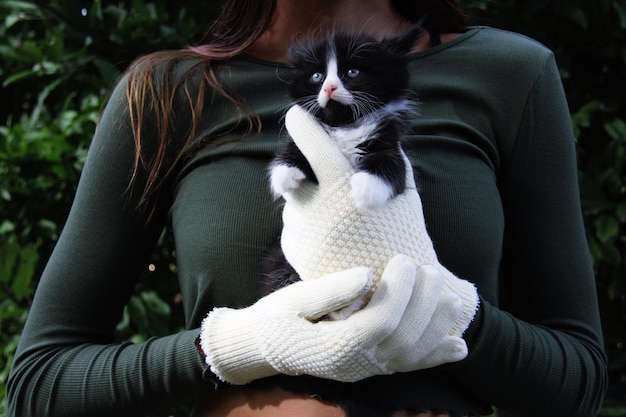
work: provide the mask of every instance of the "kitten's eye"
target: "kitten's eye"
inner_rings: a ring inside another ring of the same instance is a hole
[[[311,82],[316,83],[321,83],[324,79],[324,75],[321,73],[319,72],[315,72],[317,73],[313,73],[310,78]]]
[[[350,78],[354,79],[360,76],[361,73],[360,70],[356,69],[350,69],[347,71],[347,75],[349,79]]]

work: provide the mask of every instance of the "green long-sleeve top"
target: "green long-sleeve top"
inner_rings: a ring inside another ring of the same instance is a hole
[[[593,416],[599,408],[607,381],[594,279],[581,216],[574,141],[566,102],[552,52],[520,35],[479,26],[450,42],[413,55],[410,61],[411,87],[422,102],[404,147],[413,165],[429,231],[441,262],[458,276],[476,283],[481,299],[480,309],[465,335],[470,355],[462,362],[428,370],[373,379],[374,397],[402,406],[468,413],[493,405],[521,416]],[[216,141],[240,137],[247,126],[231,102],[216,93],[207,95],[194,146],[160,193],[151,223],[134,208],[143,182],[141,175],[128,190],[134,159],[134,149],[123,79],[113,92],[92,143],[69,218],[40,281],[14,361],[8,385],[8,416],[50,416],[145,415],[163,402],[173,403],[208,385],[206,367],[194,344],[202,318],[215,306],[243,307],[258,298],[258,267],[266,247],[281,233],[280,202],[274,201],[267,185],[267,166],[279,144],[282,117],[289,104],[285,85],[290,67],[243,56],[222,62],[217,68],[219,80],[262,119],[262,132],[232,144],[215,145]],[[188,330],[136,344],[114,342],[115,327],[164,226],[172,227],[176,245],[178,274]],[[187,132],[191,122],[184,99],[175,102],[174,130]],[[173,69],[174,78],[190,65],[184,60]],[[200,70],[186,81],[193,92]]]

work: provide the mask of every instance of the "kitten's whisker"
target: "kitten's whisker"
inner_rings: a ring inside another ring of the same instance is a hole
[[[372,107],[380,107],[384,105],[385,103],[373,94],[365,91],[354,91],[353,94],[354,95],[356,99],[362,100]]]
[[[294,102],[304,108],[307,112],[314,114],[319,110],[319,105],[317,102],[317,97],[312,95],[310,96],[301,97]]]
[[[278,108],[275,112],[276,113],[282,113],[286,111],[288,109],[293,106],[293,102],[290,102],[285,105]]]
[[[363,116],[363,115],[376,112],[376,110],[384,106],[385,104],[384,102],[378,99],[371,94],[364,92],[354,92],[355,102],[353,106],[353,114]]]

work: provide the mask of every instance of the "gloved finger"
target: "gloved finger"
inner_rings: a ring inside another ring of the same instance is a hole
[[[397,363],[404,363],[408,365],[420,363],[422,364],[426,363],[425,357],[436,351],[442,349],[437,364],[442,363],[455,361],[460,352],[453,350],[453,354],[449,359],[445,356],[449,353],[443,349],[442,343],[450,336],[450,332],[455,323],[462,314],[463,304],[461,299],[457,295],[444,292],[439,300],[437,304],[436,310],[427,326],[424,330],[422,336],[412,347],[407,347],[403,354],[396,358]]]
[[[466,358],[468,354],[468,349],[466,341],[462,337],[456,336],[446,336],[440,345],[429,354],[426,358],[427,361],[438,364],[451,363],[460,361]]]
[[[273,306],[277,309],[282,306],[291,310],[299,316],[311,320],[315,320],[333,311],[338,310],[350,304],[356,299],[365,295],[371,288],[373,280],[373,274],[368,268],[358,267],[347,270],[325,275],[317,279],[296,282],[265,297],[263,301]]]
[[[382,342],[379,351],[379,358],[384,361],[390,360],[411,351],[419,349],[418,342],[426,333],[434,314],[440,306],[439,300],[442,293],[444,283],[442,274],[436,268],[429,265],[425,265],[417,269],[415,276],[415,284],[407,307],[397,328],[389,337]]]
[[[326,131],[312,115],[299,106],[295,105],[288,110],[285,117],[285,125],[290,135],[311,166],[321,187],[327,183],[337,181],[337,178],[346,177],[352,173],[352,166],[335,141],[330,137]]]
[[[448,363],[458,362],[466,358],[468,354],[468,350],[466,342],[462,337],[454,336],[446,336],[439,345],[428,354],[421,362],[419,369],[426,369]],[[398,369],[399,373],[405,370]],[[415,368],[406,370],[407,371],[414,370]]]
[[[361,336],[373,344],[377,344],[384,339],[396,329],[403,315],[412,292],[416,267],[412,259],[403,255],[397,255],[388,263],[370,301],[363,309],[356,312],[345,320],[346,324],[356,327],[361,330]]]
[[[405,358],[396,358],[390,363],[389,367],[397,372],[409,372],[422,369],[432,368],[443,364],[457,362],[466,358],[468,354],[467,344],[461,337],[455,336],[446,336],[437,347],[428,354],[417,361],[410,361]]]

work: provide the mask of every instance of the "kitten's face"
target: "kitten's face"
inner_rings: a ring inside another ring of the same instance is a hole
[[[298,46],[291,49],[291,61],[295,67],[294,78],[289,87],[289,94],[295,102],[308,110],[323,122],[333,126],[341,126],[346,125],[394,100],[400,99],[407,93],[408,73],[406,66],[406,51],[399,51],[387,43],[352,35],[337,34],[319,44],[312,46]]]

